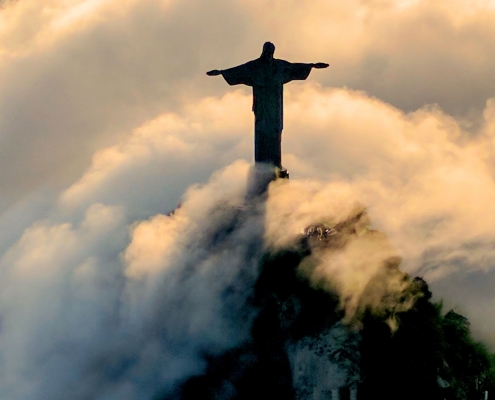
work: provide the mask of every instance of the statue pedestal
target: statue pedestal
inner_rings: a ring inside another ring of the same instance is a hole
[[[289,174],[286,168],[279,169],[271,164],[263,163],[256,163],[250,170],[248,178],[246,194],[246,201],[247,201],[265,194],[270,183],[277,179],[289,179]]]
[[[277,178],[282,179],[289,179],[289,173],[287,169],[282,167],[281,169],[277,171]]]

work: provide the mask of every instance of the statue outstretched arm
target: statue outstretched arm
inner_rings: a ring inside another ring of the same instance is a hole
[[[251,68],[251,63],[250,62],[234,67],[222,70],[212,70],[205,73],[209,76],[213,76],[222,75],[226,82],[230,85],[244,84],[249,86],[253,85],[250,72]]]
[[[315,63],[311,64],[313,68],[321,69],[329,67],[329,64],[320,62],[319,63]]]
[[[207,75],[210,76],[216,76],[221,74],[223,72],[220,70],[215,70],[217,69],[206,72]]]
[[[284,84],[294,80],[305,80],[309,75],[313,67],[314,68],[320,69],[329,67],[329,64],[318,62],[320,63],[291,63],[284,60],[278,60],[284,70],[284,75],[283,82]]]

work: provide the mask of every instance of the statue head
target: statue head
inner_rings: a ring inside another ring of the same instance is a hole
[[[270,42],[265,42],[263,46],[263,50],[260,58],[270,60],[268,59],[273,59],[275,48],[274,44]]]

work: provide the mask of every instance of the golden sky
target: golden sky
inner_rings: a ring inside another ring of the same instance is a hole
[[[0,346],[0,360],[9,359],[8,379],[13,383],[31,355],[34,340],[28,332],[37,331],[51,347],[49,321],[62,319],[62,288],[67,280],[82,279],[93,296],[101,296],[86,275],[107,259],[113,272],[122,269],[120,254],[129,246],[129,229],[139,222],[174,209],[189,186],[206,182],[214,172],[226,167],[244,172],[246,165],[237,160],[253,161],[253,121],[250,90],[242,86],[231,87],[220,77],[207,77],[205,71],[234,66],[258,57],[265,40],[276,44],[275,57],[295,62],[328,62],[330,68],[312,71],[307,81],[286,84],[283,160],[293,179],[311,183],[320,194],[344,189],[368,208],[374,226],[387,234],[402,258],[404,271],[424,276],[448,305],[469,317],[478,336],[495,344],[495,299],[492,294],[495,281],[495,211],[492,204],[495,194],[495,2],[477,0],[93,0],[3,0],[0,10],[0,263],[5,275],[1,286],[19,288],[0,296],[0,315],[14,309],[21,320],[6,318],[4,333],[15,354]],[[84,296],[84,305],[73,306],[84,315],[97,306]],[[99,329],[96,315],[93,326],[80,334],[89,344],[92,330]],[[41,313],[31,311],[41,304],[52,304]],[[143,239],[134,235],[131,250]]]

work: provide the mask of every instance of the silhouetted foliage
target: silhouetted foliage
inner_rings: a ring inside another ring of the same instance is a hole
[[[363,325],[362,356],[363,387],[361,392],[364,398],[375,398],[390,399],[399,397],[403,399],[484,399],[484,391],[492,389],[495,377],[493,364],[494,358],[481,343],[474,341],[470,335],[468,319],[452,310],[442,316],[442,303],[434,303],[430,302],[431,294],[424,279],[416,278],[413,282],[420,287],[425,296],[418,299],[414,307],[398,316],[400,326],[395,333],[391,331],[384,320],[380,320],[368,313]]]

